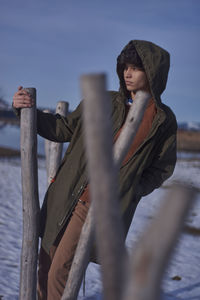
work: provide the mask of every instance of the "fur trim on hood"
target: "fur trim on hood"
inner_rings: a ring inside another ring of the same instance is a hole
[[[167,51],[153,43],[148,41],[140,40],[132,40],[125,46],[120,54],[117,59],[118,62],[123,51],[133,46],[134,46],[142,62],[142,64],[148,79],[152,95],[158,106],[161,103],[160,96],[165,89],[167,81],[170,64],[170,55]],[[117,71],[120,83],[120,93],[127,97],[128,92],[125,85],[124,79],[122,75],[119,71],[119,66],[117,62]]]

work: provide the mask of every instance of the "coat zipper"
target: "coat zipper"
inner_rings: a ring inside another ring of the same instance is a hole
[[[82,185],[78,192],[76,199],[74,200],[72,205],[69,211],[62,219],[58,224],[61,228],[62,226],[67,220],[71,215],[72,212],[76,206],[78,202],[80,196],[84,190],[87,185],[87,181],[83,184]]]

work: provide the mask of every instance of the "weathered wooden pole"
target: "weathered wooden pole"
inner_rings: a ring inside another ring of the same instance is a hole
[[[188,186],[178,185],[172,188],[170,192],[166,196],[166,198],[158,213],[142,237],[138,242],[136,247],[134,247],[129,265],[129,270],[127,278],[127,284],[124,293],[123,300],[159,300],[161,296],[160,289],[163,275],[173,249],[176,243],[186,215],[196,195],[195,189]]]
[[[96,76],[95,74],[94,78],[86,76],[86,82],[83,94],[84,99],[88,99],[84,106],[85,121],[87,124],[86,134],[91,141],[96,144],[97,137],[94,130],[100,130],[102,129],[100,137],[98,136],[100,140],[101,146],[106,146],[107,147],[109,143],[112,150],[112,137],[106,137],[107,131],[107,125],[108,127],[108,133],[111,130],[109,100],[105,91],[105,81],[104,76]],[[126,123],[114,148],[115,163],[118,169],[122,161],[125,156],[136,133],[143,116],[147,103],[150,98],[150,94],[140,91],[138,91],[134,105],[130,110],[129,114],[127,117]],[[82,275],[89,261],[85,261],[85,257],[87,257],[87,253],[90,253],[90,244],[85,244],[86,236],[90,234],[94,225],[94,219],[90,219],[90,213],[86,220],[88,230],[86,231],[83,225],[84,235],[81,235],[70,273],[62,300],[76,299],[82,279]],[[104,205],[110,207],[98,208],[96,210],[103,214],[99,218],[101,224],[102,222],[102,216],[110,210],[112,206],[112,202],[115,197],[113,193],[111,202],[106,200],[105,201]],[[102,228],[100,240],[105,242],[105,244],[110,244],[110,242],[113,238],[112,231],[116,225],[112,223],[110,235],[106,240],[105,238],[105,228]],[[86,148],[93,152],[97,147],[101,152],[102,148],[97,144],[95,149],[90,145]],[[103,157],[107,155],[102,152],[100,156],[97,154],[95,163],[99,162],[99,157]],[[106,263],[107,269],[106,273],[110,274],[110,263]],[[110,212],[115,214],[115,207],[117,210],[117,206],[114,203],[114,211]],[[106,233],[110,227],[106,222]],[[99,164],[96,170],[95,166],[92,172],[99,170]],[[94,137],[89,133],[88,135],[88,130],[93,132]],[[113,299],[115,299],[116,291],[113,295]],[[98,178],[102,178],[100,173]],[[104,200],[105,193],[103,193],[103,198]],[[116,219],[120,220],[119,215]],[[114,266],[113,272],[116,271]],[[121,282],[118,286],[122,286]],[[119,253],[118,257],[122,255]],[[125,130],[125,134],[122,133]],[[107,174],[107,168],[105,172]]]
[[[50,184],[53,178],[54,178],[60,164],[62,157],[63,143],[50,142],[49,144],[50,148],[49,154],[49,158],[47,158],[48,164],[49,164],[48,169],[48,185]],[[57,102],[56,113],[61,115],[62,116],[66,116],[68,112],[68,106],[69,106],[68,102],[62,101]]]
[[[36,117],[36,88],[26,88],[25,90],[31,95],[34,100],[34,106],[30,108],[25,108],[21,109],[20,125],[21,135],[21,163],[22,185],[23,214],[23,236],[21,258],[20,289],[20,293],[19,300],[36,300],[36,277],[37,263],[38,249],[39,209],[38,184],[37,151],[37,140]]]
[[[114,163],[113,156],[113,144],[111,119],[111,103],[106,90],[106,81],[104,73],[95,75],[88,75],[82,76],[82,92],[84,100],[84,115],[85,133],[86,151],[88,159],[88,164],[91,199],[94,205],[95,221],[95,226],[97,238],[97,243],[99,256],[102,267],[104,293],[105,299],[114,300],[120,299],[121,295],[121,289],[123,285],[124,275],[123,269],[125,254],[123,225],[121,220],[118,197],[118,191],[117,174]]]
[[[139,90],[136,94],[135,98],[127,116],[125,124],[122,131],[121,131],[120,135],[115,143],[114,150],[114,158],[117,169],[119,169],[122,163],[123,159],[124,159],[133,140],[137,132],[143,118],[145,110],[147,106],[148,102],[152,96],[147,92]]]
[[[94,240],[94,218],[93,205],[91,205],[85,222],[81,232],[81,237],[77,247],[72,266],[68,277],[66,286],[62,297],[61,300],[75,300],[77,299],[80,288],[83,278],[85,271],[86,270],[89,263],[90,257],[90,250],[92,247]]]
[[[45,157],[46,167],[47,183],[47,189],[49,185],[49,166],[50,150],[50,145],[51,141],[47,139],[44,139],[44,145]],[[50,113],[50,110],[48,109],[43,110],[44,113]]]

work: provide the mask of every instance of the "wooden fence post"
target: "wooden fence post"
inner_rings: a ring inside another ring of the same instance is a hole
[[[111,115],[111,103],[106,90],[105,74],[97,74],[95,75],[85,75],[81,77],[82,88],[82,92],[84,100],[84,117],[85,133],[86,151],[88,159],[88,164],[90,187],[91,201],[93,201],[95,218],[95,228],[97,239],[98,252],[103,274],[103,279],[104,295],[105,299],[114,300],[120,299],[124,276],[123,268],[125,255],[124,238],[123,226],[121,221],[118,197],[118,193],[117,174],[114,163],[112,147],[113,145],[112,128],[110,119]]]
[[[46,158],[48,162],[48,185],[50,184],[53,178],[54,178],[60,164],[62,157],[63,143],[50,142],[49,145],[50,148],[49,153],[49,158]],[[57,102],[56,113],[61,115],[62,116],[66,116],[68,112],[68,106],[69,106],[68,102],[62,101]]]
[[[90,257],[90,250],[93,244],[94,240],[94,218],[93,205],[91,204],[87,217],[81,232],[81,237],[77,247],[75,256],[74,257],[72,267],[69,274],[64,292],[62,297],[61,300],[75,300],[77,299],[80,288],[84,274],[85,270],[86,270],[89,263]]]
[[[47,189],[49,185],[49,165],[50,151],[50,147],[51,141],[47,139],[44,139],[44,145],[45,157],[46,167],[47,183]],[[43,110],[44,113],[50,113],[50,110],[48,109]]]
[[[20,288],[20,293],[19,300],[36,300],[36,273],[37,267],[38,245],[39,214],[38,180],[37,157],[37,140],[36,117],[36,88],[26,88],[25,90],[30,93],[35,103],[33,107],[21,109],[20,127],[21,133],[21,162],[22,184],[23,213],[23,235],[21,259]]]
[[[170,192],[166,196],[161,208],[148,228],[143,234],[134,248],[128,265],[129,267],[126,286],[123,297],[124,300],[159,300],[161,295],[160,288],[165,269],[169,260],[170,256],[175,245],[186,215],[197,193],[195,189],[188,186],[181,185],[180,184],[171,188]]]
[[[114,146],[114,158],[117,169],[119,169],[127,153],[129,148],[131,145],[143,118],[145,110],[149,101],[151,97],[151,95],[147,92],[139,90],[136,94],[134,101],[129,110],[129,112],[127,116],[125,124]]]

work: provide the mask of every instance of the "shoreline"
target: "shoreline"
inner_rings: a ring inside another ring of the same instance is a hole
[[[177,150],[179,151],[192,152],[196,153],[200,153],[200,131],[190,131],[178,129],[177,134]]]
[[[5,146],[0,146],[0,158],[18,157],[20,157],[20,150]],[[178,159],[182,159],[181,155],[182,153],[184,158],[184,154],[188,155],[188,156],[192,155],[196,156],[198,153],[200,157],[200,150],[195,148],[196,149],[189,149],[189,151],[187,146],[185,150],[184,148],[177,149],[177,153],[179,153],[180,158]],[[45,158],[45,155],[39,154],[38,153],[38,158]],[[200,158],[195,158],[199,160]]]
[[[0,146],[0,158],[5,158],[16,157],[20,157],[20,150],[11,148],[9,147]],[[38,158],[45,158],[45,156],[40,154],[38,154]]]
[[[0,158],[5,157],[20,157],[20,152],[19,150],[8,147],[0,146]]]
[[[196,153],[200,153],[200,131],[196,130],[189,130],[178,128],[177,133],[177,151],[180,152]],[[9,146],[0,146],[0,157],[4,157],[9,156],[7,157],[14,156],[20,156],[20,151],[19,149],[15,149]],[[19,120],[19,119],[15,117],[11,118],[0,117],[0,129],[4,128],[5,126],[9,125],[13,127],[18,127],[20,131]],[[2,136],[3,140],[4,136]]]

